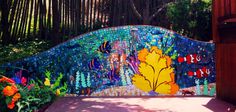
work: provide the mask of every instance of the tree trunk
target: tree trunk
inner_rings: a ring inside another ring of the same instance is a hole
[[[82,17],[81,15],[82,19],[82,27],[85,27],[85,2],[87,1],[83,0],[82,3]]]
[[[21,41],[24,37],[25,39],[25,31],[27,23],[28,17],[28,12],[29,4],[29,0],[26,0],[24,4],[25,5],[23,9],[24,10],[22,16],[22,23],[21,21],[22,24],[19,31],[21,31],[19,33]]]
[[[33,36],[31,36],[31,24],[32,18],[33,14],[32,16],[34,5],[34,0],[31,0],[30,8],[30,12],[29,17],[30,15],[29,19],[29,23],[27,31],[28,30],[27,38],[32,39]]]
[[[90,23],[89,28],[91,29],[89,29],[91,32],[92,28],[92,20],[93,8],[93,0],[91,0],[90,7]]]
[[[36,33],[39,33],[37,32],[38,20],[38,14],[39,10],[38,12],[39,6],[39,0],[35,0],[34,11],[34,25],[33,29],[34,27],[33,31],[33,35],[36,36]]]
[[[97,5],[96,7],[97,3],[97,0],[94,1],[94,5],[93,14],[94,12],[93,19],[93,27],[94,29],[94,25],[96,22],[96,11]]]
[[[149,25],[150,24],[149,17],[149,12],[150,14],[149,10],[150,4],[150,0],[146,0],[145,5],[145,7],[143,13],[143,24],[145,25]]]
[[[60,42],[59,38],[60,39],[58,34],[59,32],[60,19],[59,16],[60,18],[59,13],[58,4],[58,0],[53,0],[52,2],[53,4],[52,5],[53,19],[53,30],[52,28],[53,40],[54,44],[58,44]]]
[[[86,31],[90,29],[88,29],[89,27],[89,8],[90,0],[87,0],[87,2],[86,6],[87,4],[86,9]]]
[[[11,32],[13,28],[13,26],[12,26],[15,14],[16,10],[17,4],[19,4],[19,0],[14,0],[13,6],[12,7],[10,19],[9,24],[10,27],[9,32]]]
[[[8,0],[2,0],[0,1],[0,5],[2,12],[1,25],[3,33],[2,36],[2,44],[5,45],[9,44],[10,43],[10,39],[9,24],[8,19],[9,13]]]

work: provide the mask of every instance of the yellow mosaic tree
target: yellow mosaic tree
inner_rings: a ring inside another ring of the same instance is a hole
[[[139,70],[140,74],[134,74],[134,76],[132,78],[132,83],[138,88],[146,92],[154,91],[155,92],[161,94],[177,94],[175,93],[179,90],[179,86],[175,83],[174,76],[174,70],[171,66],[172,61],[170,57],[163,54],[162,55],[162,50],[159,50],[158,47],[154,46],[153,46],[149,52],[149,50],[145,48],[139,51],[138,56],[138,58],[140,62],[139,66]]]

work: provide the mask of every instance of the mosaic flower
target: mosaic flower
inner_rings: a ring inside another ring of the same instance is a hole
[[[144,48],[145,49],[140,50],[138,54],[138,59],[141,61],[145,61],[146,60],[146,56],[147,56],[149,52],[148,49]]]

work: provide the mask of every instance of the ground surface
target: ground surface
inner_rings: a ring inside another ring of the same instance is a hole
[[[230,104],[211,97],[125,97],[111,98],[105,97],[107,98],[93,98],[71,97],[65,97],[59,99],[50,106],[46,111],[47,112],[236,112],[236,106],[234,106]]]

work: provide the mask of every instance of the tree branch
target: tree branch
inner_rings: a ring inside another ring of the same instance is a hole
[[[167,7],[169,3],[162,5],[162,7],[161,7],[153,14],[149,17],[149,21],[151,22],[157,15],[158,14],[165,8]]]
[[[134,13],[140,21],[141,19],[142,21],[142,17],[141,14],[140,14],[135,6],[134,2],[132,1],[134,0],[130,0],[131,8],[132,9]]]

